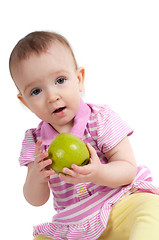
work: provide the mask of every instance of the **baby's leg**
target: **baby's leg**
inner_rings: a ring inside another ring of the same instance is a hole
[[[141,240],[141,239],[148,240],[152,239],[155,240],[159,240],[159,196],[154,194],[146,193],[137,193],[128,196],[123,199],[113,207],[110,216],[106,230],[103,233],[100,237],[99,240]]]
[[[139,205],[136,206],[136,209],[133,214],[133,220],[134,218],[133,224],[130,230],[130,240],[142,240],[140,239],[148,240],[152,239],[154,240],[158,240],[159,238],[159,196],[157,195],[145,193],[142,193],[143,197],[141,199],[139,193],[139,200],[138,198]]]

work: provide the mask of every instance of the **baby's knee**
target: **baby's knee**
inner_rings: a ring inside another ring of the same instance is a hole
[[[136,209],[136,214],[135,214],[138,219],[141,219],[145,217],[149,217],[146,219],[155,218],[155,216],[158,220],[159,222],[159,196],[154,194],[148,193],[143,193],[142,192],[141,197],[138,202],[138,205]]]

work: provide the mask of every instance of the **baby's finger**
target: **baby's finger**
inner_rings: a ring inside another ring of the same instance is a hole
[[[50,180],[50,176],[56,173],[55,172],[55,171],[51,169],[47,170],[42,171],[42,175],[45,180],[46,178],[46,181],[49,181]]]
[[[70,176],[74,177],[78,177],[78,173],[77,173],[74,171],[68,168],[64,167],[62,171],[64,171],[62,172]]]
[[[87,146],[91,156],[90,159],[92,163],[95,159],[98,159],[98,156],[96,151],[94,147],[93,147],[88,143],[87,142]]]
[[[42,140],[40,139],[38,139],[36,143],[35,151],[35,155],[40,155],[38,154],[42,153],[42,147],[41,149]]]
[[[36,163],[34,164],[37,164],[44,160],[48,157],[48,152],[43,152],[38,155],[36,157],[34,162]]]
[[[48,160],[44,160],[39,163],[38,167],[41,172],[43,170],[46,169],[46,167],[51,166],[49,165],[53,162],[52,161],[51,159],[46,159]]]
[[[87,142],[87,146],[91,156],[93,156],[97,155],[96,151],[92,145],[88,143]]]
[[[59,173],[59,177],[63,179],[66,183],[72,184],[76,184],[80,182],[82,181],[78,179],[78,178],[70,176],[71,175],[66,175],[62,173]]]
[[[70,183],[75,184],[74,180],[73,182],[74,178],[71,177],[71,176],[63,174],[64,173],[59,173],[59,177],[63,179],[66,183]]]
[[[79,166],[75,164],[71,164],[73,165],[71,166],[74,172],[78,174],[87,175],[91,172],[91,168],[90,170],[91,167],[90,164],[83,166]]]

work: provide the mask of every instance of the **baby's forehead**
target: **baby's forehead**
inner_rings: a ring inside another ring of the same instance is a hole
[[[68,47],[57,43],[58,44],[53,44],[45,51],[40,52],[42,53],[37,53],[33,52],[29,55],[23,59],[19,60],[15,63],[13,69],[12,67],[12,72],[13,78],[15,82],[19,81],[19,76],[28,76],[29,72],[35,71],[32,69],[35,69],[40,72],[44,73],[44,72],[48,71],[50,72],[54,70],[59,71],[59,69],[71,70],[72,71],[76,70],[76,67],[73,56],[72,56],[71,52]],[[52,65],[49,64],[52,63]]]
[[[65,57],[67,56],[70,61],[72,61],[75,68],[76,69],[78,68],[76,60],[73,52],[71,48],[67,44],[63,43],[60,42],[60,41],[56,41],[52,43],[48,46],[48,47],[46,51],[43,53],[54,54],[58,55],[62,54],[64,58]]]
[[[71,61],[75,67],[76,68],[77,68],[76,61],[72,52],[69,47],[64,44],[60,42],[56,41],[56,42],[51,43],[47,48],[43,50],[38,52],[34,51],[31,51],[25,54],[24,58],[20,59],[17,61],[17,65],[21,65],[21,63],[23,63],[31,59],[39,58],[43,58],[44,56],[46,59],[48,55],[49,59],[51,57],[55,57],[60,58],[62,55],[62,58],[67,58],[67,61]]]
[[[51,56],[55,57],[56,56],[58,57],[63,56],[63,58],[68,58],[66,59],[72,61],[76,69],[76,62],[72,53],[68,46],[65,45],[57,41],[52,43],[44,50],[42,50],[38,52],[34,51],[27,51],[22,55],[24,56],[15,56],[14,61],[12,61],[12,67],[11,65],[12,72],[16,69],[20,67],[25,64],[25,62],[29,61],[30,59],[41,58],[42,58],[44,55],[46,59],[47,56],[51,57]]]
[[[51,44],[50,44],[46,50],[41,52],[40,54],[39,52],[39,55],[44,54],[50,54],[54,55],[59,54],[64,54],[70,56],[71,54],[72,56],[71,51],[68,46],[65,45],[59,42],[55,42]]]
[[[56,53],[60,54],[60,51],[67,53],[65,54],[70,54],[71,52],[69,48],[69,47],[62,43],[58,41],[55,41],[51,42],[47,45],[48,46],[42,49],[27,49],[23,52],[19,54],[16,57],[18,61],[19,59],[19,62],[25,60],[27,60],[32,57],[41,57],[43,55],[49,54],[53,53],[55,55]]]

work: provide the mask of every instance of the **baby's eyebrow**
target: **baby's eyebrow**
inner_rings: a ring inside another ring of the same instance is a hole
[[[67,74],[68,76],[69,72],[65,69],[61,69],[56,71],[51,71],[49,75],[51,76],[54,75],[55,76],[63,74]]]
[[[37,84],[38,82],[39,84],[39,80],[35,80],[37,81],[34,81],[30,83],[27,84],[24,88],[24,94],[27,90],[27,89],[32,87],[32,86]]]

